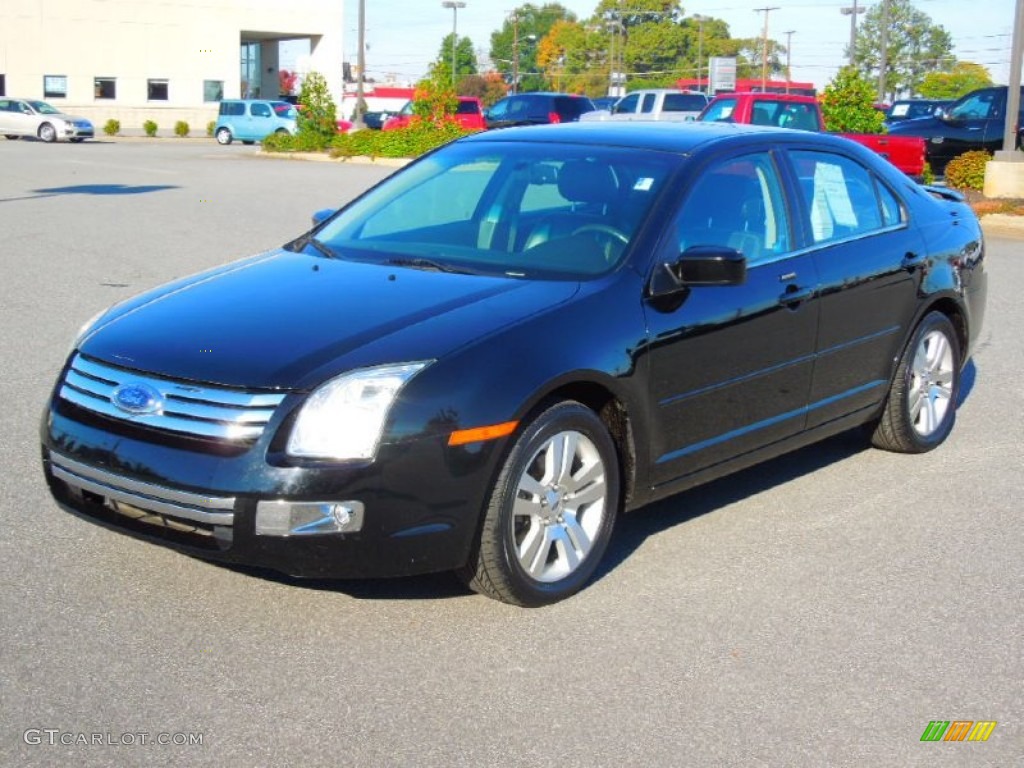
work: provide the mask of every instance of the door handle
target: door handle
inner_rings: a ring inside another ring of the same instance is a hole
[[[909,272],[914,272],[922,263],[921,255],[915,252],[907,251],[904,256],[901,263],[902,268]]]
[[[803,287],[793,284],[789,284],[779,298],[779,303],[791,309],[795,309],[800,304],[812,296],[813,292],[811,288]]]

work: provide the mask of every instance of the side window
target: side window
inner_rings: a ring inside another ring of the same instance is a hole
[[[884,220],[876,185],[871,173],[858,163],[844,156],[825,152],[795,151],[791,153],[799,180],[804,213],[809,220],[814,243],[825,243],[870,233],[888,225]],[[895,207],[885,214],[900,217],[898,201],[891,199],[888,204]]]
[[[876,179],[876,187],[882,210],[882,219],[884,227],[894,226],[900,223],[904,220],[903,213],[903,209],[899,201],[889,188]]]
[[[639,94],[633,94],[623,98],[618,102],[617,102],[612,111],[617,114],[628,113],[633,113],[637,111],[637,107],[639,100]]]
[[[701,119],[708,122],[719,121],[729,121],[733,120],[733,115],[737,102],[735,99],[720,99],[713,103],[708,109]]]
[[[250,108],[252,116],[267,118],[271,116],[271,109],[268,104],[260,103],[253,103]]]
[[[651,113],[654,109],[656,98],[656,94],[645,94],[642,101],[641,110],[642,113]]]
[[[789,228],[785,205],[777,171],[770,154],[765,152],[746,155],[721,162],[706,169],[692,187],[680,211],[677,222],[680,252],[695,245],[712,245],[733,248],[744,254],[752,265],[790,251]]]

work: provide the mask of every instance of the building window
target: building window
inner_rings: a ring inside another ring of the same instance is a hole
[[[6,96],[5,85],[5,75],[0,73],[0,96]]]
[[[67,95],[67,76],[47,75],[44,78],[44,98],[65,98]]]
[[[116,99],[116,79],[107,77],[98,77],[94,79],[94,99]]]
[[[147,81],[147,97],[149,101],[168,101],[168,80],[164,79],[151,79]]]
[[[204,80],[204,102],[220,102],[223,98],[224,82],[217,80]]]

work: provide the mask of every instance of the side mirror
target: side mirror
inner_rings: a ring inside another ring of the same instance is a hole
[[[685,289],[701,286],[730,286],[743,284],[746,279],[746,258],[741,252],[725,246],[717,245],[696,245],[686,249],[675,262],[662,264],[660,269],[655,271],[650,289],[652,297],[674,295]]]
[[[686,249],[674,264],[666,265],[673,277],[683,286],[719,286],[742,285],[746,279],[746,257],[738,250],[718,245],[695,245]]]
[[[333,216],[337,209],[326,208],[314,212],[312,216],[312,222],[313,226],[317,226],[332,216]]]

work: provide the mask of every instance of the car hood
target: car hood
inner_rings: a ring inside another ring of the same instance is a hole
[[[532,281],[495,276],[464,275],[316,257],[280,250],[156,289],[115,307],[102,317],[78,344],[81,353],[113,364],[167,377],[249,388],[305,389],[345,370],[379,364],[437,359],[456,349],[568,300],[578,291],[578,282]]]
[[[890,126],[888,130],[889,134],[910,136],[929,137],[937,131],[942,129],[945,124],[936,117],[926,117],[917,118],[897,121]]]

